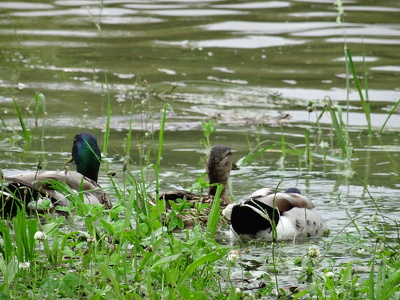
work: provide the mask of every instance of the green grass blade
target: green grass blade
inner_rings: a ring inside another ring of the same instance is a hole
[[[281,125],[281,148],[282,156],[286,156],[286,148],[285,137],[283,132],[283,128]]]
[[[162,154],[164,139],[164,132],[166,120],[166,118],[167,104],[164,104],[163,110],[163,114],[160,126],[159,135],[159,147],[157,159],[157,165],[160,165]]]
[[[306,147],[306,151],[305,155],[306,155],[307,162],[310,166],[312,163],[312,157],[311,150],[309,134],[310,136],[310,130],[308,127],[305,132],[305,139]]]
[[[164,138],[164,134],[166,119],[166,115],[168,104],[164,104],[162,118],[159,131],[159,136],[158,141],[159,139],[159,144],[157,158],[156,165],[153,167],[155,167],[156,177],[156,189],[158,192],[159,188],[159,175],[158,177],[159,171],[159,167],[161,163],[162,154],[163,150]]]
[[[332,123],[334,127],[338,142],[344,156],[346,156],[347,155],[346,146],[345,140],[342,134],[342,132],[340,124],[336,115],[336,113],[333,107],[333,105],[331,99],[329,99],[329,104],[328,109],[329,109],[332,121]]]
[[[196,269],[202,265],[207,263],[211,263],[219,259],[227,254],[228,250],[229,249],[220,249],[201,257],[189,265],[188,266],[183,273],[180,278],[176,286],[180,286]]]
[[[13,246],[11,236],[11,229],[6,220],[0,220],[0,232],[2,233],[2,237],[3,241],[0,245],[0,252],[3,256],[4,262],[9,263],[13,256]]]
[[[356,87],[359,94],[360,100],[366,117],[368,128],[368,134],[372,134],[371,122],[370,111],[370,106],[369,101],[364,99],[359,81],[356,73],[355,68],[350,51],[347,47],[345,51],[347,57],[349,61],[349,66],[352,73],[353,79]]]
[[[263,148],[262,149],[257,151],[257,149],[255,148],[251,150],[249,154],[237,161],[237,166],[239,166],[243,165],[247,163],[256,157],[260,155],[266,151],[281,143],[275,143],[271,145]]]
[[[375,253],[374,255],[371,264],[371,269],[369,274],[369,278],[368,295],[370,300],[374,300],[375,298],[375,289],[374,285],[375,281],[374,282],[375,266]],[[375,248],[376,250],[376,245]]]
[[[6,130],[7,126],[2,117],[0,115],[0,121]]]
[[[111,109],[111,100],[108,82],[107,76],[105,73],[105,82],[107,90],[107,109],[106,122],[106,126],[104,136],[103,149],[102,153],[107,153],[109,138],[110,133],[110,129]]]
[[[13,99],[14,106],[19,120],[23,133],[24,139],[26,142],[30,142],[31,140],[31,138],[29,132],[26,127],[20,111],[19,107],[15,98],[13,96],[12,100]]]
[[[39,121],[38,121],[39,119],[40,107],[42,107],[43,115],[47,115],[46,108],[46,101],[44,96],[42,93],[38,93],[36,94],[35,95],[35,126],[38,127]]]
[[[119,282],[112,271],[108,268],[110,267],[104,263],[100,263],[99,266],[100,273],[102,274],[104,278],[106,278],[111,281],[110,282],[117,299],[124,299],[124,298],[121,293],[121,289],[119,283]]]
[[[369,99],[368,88],[368,75],[366,63],[365,56],[365,44],[363,43],[362,42],[363,59],[363,79],[365,94],[365,98],[368,99]]]
[[[379,134],[383,134],[382,133],[388,121],[397,108],[400,103],[400,98],[394,105],[390,111],[388,117],[386,119],[379,132]]]
[[[134,99],[137,93],[137,87],[136,84],[132,92],[131,102],[130,113],[129,127],[126,139],[125,140],[125,153],[126,157],[129,157],[130,153],[131,144],[133,125],[134,106],[135,104]]]
[[[219,222],[220,216],[220,210],[221,212],[220,204],[221,202],[220,195],[224,187],[223,185],[218,185],[213,201],[209,217],[207,222],[207,226],[206,231],[209,238],[213,238],[215,234]]]
[[[155,263],[152,267],[153,270],[156,267],[169,262],[174,261],[180,257],[181,256],[180,252],[179,254],[172,255],[165,257],[162,258],[156,262]]]

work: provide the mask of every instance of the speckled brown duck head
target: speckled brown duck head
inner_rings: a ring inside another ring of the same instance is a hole
[[[206,172],[210,183],[209,190],[209,195],[214,196],[216,192],[217,188],[217,184],[222,184],[224,187],[220,197],[225,204],[229,204],[230,202],[226,192],[226,186],[227,188],[230,172],[233,168],[234,165],[232,161],[232,152],[230,148],[226,146],[222,145],[216,145],[211,148],[209,156],[207,160],[206,167]]]
[[[191,192],[183,190],[174,190],[166,192],[160,195],[159,198],[167,201],[171,200],[175,201],[178,199],[183,199],[184,197],[191,202],[209,202],[214,198],[217,188],[217,184],[222,184],[224,188],[223,189],[220,196],[222,201],[221,206],[224,207],[231,203],[227,194],[227,187],[231,170],[237,170],[238,168],[232,161],[232,152],[229,147],[222,145],[216,145],[211,148],[206,164],[206,171],[209,181],[209,190],[207,195],[200,196]],[[167,202],[167,208],[170,208]]]

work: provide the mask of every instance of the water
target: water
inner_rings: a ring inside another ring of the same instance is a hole
[[[330,138],[331,118],[326,113],[320,121],[320,132],[315,123],[329,97],[346,112],[347,101],[344,49],[345,41],[351,51],[358,75],[362,78],[364,58],[368,75],[368,98],[371,104],[373,129],[375,134],[384,123],[393,104],[400,98],[399,73],[400,2],[394,1],[344,1],[344,30],[335,22],[338,13],[331,0],[238,2],[234,1],[103,1],[84,1],[0,2],[0,115],[6,126],[0,134],[0,165],[6,174],[34,169],[39,159],[46,161],[46,168],[59,168],[68,156],[74,134],[82,130],[94,132],[101,142],[106,120],[107,98],[111,99],[112,114],[110,143],[106,160],[109,169],[120,169],[124,160],[123,142],[129,128],[132,93],[137,83],[147,82],[143,91],[136,95],[133,117],[133,141],[144,139],[147,148],[156,143],[146,134],[159,128],[163,104],[169,104],[161,169],[161,188],[166,189],[190,186],[203,171],[205,151],[198,141],[204,136],[201,123],[214,119],[217,130],[211,137],[212,144],[226,144],[234,150],[234,159],[240,159],[261,141],[268,145],[281,140],[281,136],[297,150],[305,150],[304,132],[309,125],[313,127],[310,138],[315,154],[312,166],[307,166],[301,156],[288,151],[282,164],[278,164],[282,155],[280,146],[256,158],[232,173],[233,192],[236,201],[243,200],[255,190],[266,185],[284,188],[295,186],[311,198],[324,216],[332,235],[326,240],[334,243],[326,255],[334,257],[338,263],[361,259],[357,252],[347,252],[341,238],[337,241],[333,239],[345,226],[348,233],[359,235],[349,217],[355,218],[362,235],[369,236],[367,228],[380,230],[383,220],[373,218],[377,207],[391,219],[398,220],[400,216],[397,199],[399,185],[399,109],[390,118],[382,135],[367,136],[365,117],[354,85],[350,82],[348,114],[344,114],[354,149],[354,158],[351,167],[359,176],[352,176],[340,160],[334,133]],[[34,140],[29,151],[15,136],[21,132],[12,101],[15,96],[30,129],[34,126],[33,114],[25,110],[37,92],[43,93],[47,100],[44,143]],[[131,147],[132,171],[139,169],[139,153],[136,147]],[[396,235],[398,227],[390,220],[385,228],[387,236]],[[327,142],[329,159],[323,160],[323,151],[319,146],[321,141]],[[308,113],[306,109],[309,100],[314,101],[318,112]],[[99,182],[107,186],[105,169]],[[282,114],[291,115],[283,122],[277,122]],[[284,251],[296,251],[298,246],[286,247]],[[255,246],[254,260],[261,249]],[[374,201],[363,188],[363,181]]]

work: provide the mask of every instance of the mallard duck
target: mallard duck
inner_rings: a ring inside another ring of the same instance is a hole
[[[208,194],[200,196],[184,190],[176,190],[167,192],[161,195],[158,199],[166,200],[167,211],[171,209],[169,201],[174,201],[185,198],[188,202],[193,204],[197,202],[204,203],[212,203],[217,190],[217,184],[223,185],[223,189],[220,195],[221,203],[221,208],[225,208],[231,202],[227,194],[227,187],[231,169],[237,169],[236,165],[232,162],[232,152],[229,147],[222,145],[216,145],[211,148],[209,156],[206,163],[206,171],[209,181],[209,185]],[[211,206],[199,216],[199,212],[194,209],[187,211],[180,215],[180,217],[184,222],[184,227],[189,227],[194,225],[197,218],[201,223],[206,224],[207,222],[208,214]]]
[[[111,203],[97,182],[101,158],[101,153],[97,143],[96,137],[90,133],[84,132],[75,135],[72,150],[72,157],[69,162],[74,162],[77,167],[77,172],[65,170],[61,171],[34,171],[8,176],[4,176],[5,185],[0,188],[0,198],[1,202],[0,213],[12,214],[16,211],[17,207],[23,204],[32,209],[36,209],[32,204],[42,199],[49,198],[51,199],[53,206],[68,206],[69,202],[66,196],[53,188],[51,181],[60,181],[64,182],[72,189],[76,191],[84,191],[84,202],[94,204],[99,203],[103,204],[106,208],[111,208]]]
[[[223,216],[231,223],[231,229],[234,237],[238,237],[244,240],[274,240],[274,237],[280,240],[290,240],[298,238],[322,235],[325,231],[325,224],[320,214],[311,201],[306,197],[301,194],[299,190],[295,188],[291,188],[282,193],[269,188],[263,188],[254,192],[244,203],[232,204],[228,205],[222,212]],[[274,234],[273,226],[276,228],[276,237]]]

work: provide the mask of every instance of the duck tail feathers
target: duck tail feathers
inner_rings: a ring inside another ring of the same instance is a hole
[[[229,221],[231,221],[232,212],[233,208],[237,205],[235,204],[229,204],[224,210],[223,208],[222,214],[225,218],[226,219]]]

